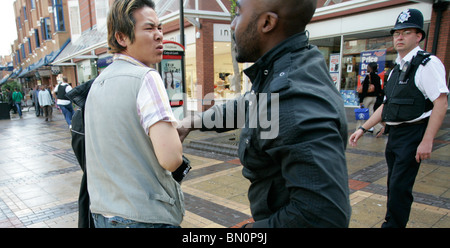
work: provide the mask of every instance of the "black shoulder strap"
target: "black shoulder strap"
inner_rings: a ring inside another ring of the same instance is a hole
[[[409,75],[411,73],[415,73],[419,66],[422,65],[424,66],[432,59],[430,58],[431,54],[425,51],[421,50],[417,52],[416,56],[414,56],[409,64],[409,66],[407,61],[406,65],[408,65],[407,68],[405,72],[400,76],[400,81],[404,81]]]
[[[417,55],[413,58],[411,64],[419,66],[420,64],[424,66],[432,59],[430,57],[431,55],[432,54],[425,51],[421,50],[422,51],[418,51]]]

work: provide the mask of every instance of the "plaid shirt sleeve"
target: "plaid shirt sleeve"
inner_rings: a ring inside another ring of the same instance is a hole
[[[157,71],[150,70],[146,75],[139,91],[137,99],[137,111],[140,117],[141,127],[142,125],[147,135],[149,132],[149,128],[156,123],[160,121],[164,121],[169,122],[175,127],[179,124],[173,114],[170,104],[168,96],[161,77]]]

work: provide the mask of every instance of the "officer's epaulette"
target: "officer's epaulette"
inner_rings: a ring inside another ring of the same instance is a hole
[[[427,57],[423,59],[421,63],[424,67],[425,66],[427,62],[428,63],[431,59],[430,57]]]
[[[412,61],[412,64],[418,65],[420,64],[424,66],[431,60],[430,56],[432,55],[431,53],[421,50],[417,52],[417,56],[414,57]]]
[[[423,57],[421,61],[420,64],[424,66],[431,60],[431,57],[430,57],[432,54],[428,52],[421,50],[422,51],[418,51],[418,55],[424,56]]]

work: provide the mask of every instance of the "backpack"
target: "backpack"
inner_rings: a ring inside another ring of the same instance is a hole
[[[66,94],[66,97],[79,107],[75,112],[72,118],[72,127],[71,131],[72,139],[72,148],[81,168],[83,172],[82,180],[81,181],[78,202],[79,207],[78,228],[95,228],[90,209],[90,204],[89,195],[87,189],[86,161],[85,148],[84,112],[85,103],[91,86],[95,78],[85,83],[74,88]]]

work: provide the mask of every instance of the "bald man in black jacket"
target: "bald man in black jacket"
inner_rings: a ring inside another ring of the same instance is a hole
[[[220,106],[216,105],[196,118],[183,120],[178,130],[182,140],[193,129],[224,131],[242,127],[238,154],[243,167],[243,174],[251,183],[248,194],[252,214],[255,221],[244,227],[348,227],[351,213],[345,152],[347,137],[347,124],[342,97],[335,87],[329,74],[322,54],[316,47],[310,44],[304,27],[311,19],[316,9],[316,1],[308,0],[301,1],[291,0],[238,0],[236,15],[231,27],[235,34],[237,58],[238,62],[255,62],[252,66],[244,71],[252,82],[252,90],[234,100]],[[245,123],[238,123],[243,119]]]

